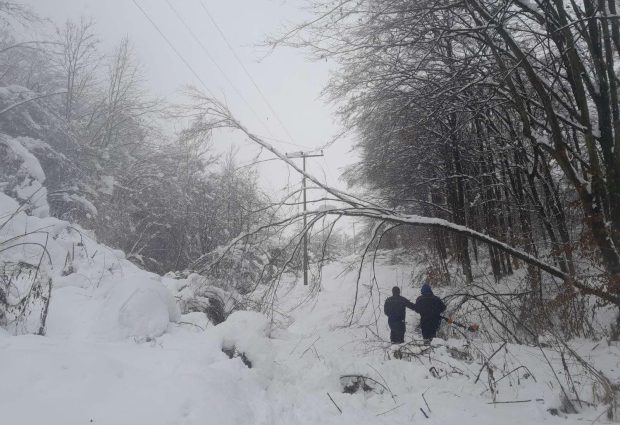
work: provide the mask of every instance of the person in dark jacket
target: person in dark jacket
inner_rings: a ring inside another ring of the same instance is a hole
[[[446,306],[440,298],[434,295],[430,286],[426,282],[421,289],[421,296],[417,298],[414,308],[420,315],[420,326],[425,343],[429,344],[431,340],[435,337],[441,321],[441,314],[446,310]]]
[[[400,295],[400,289],[396,286],[392,288],[392,296],[386,299],[384,306],[384,312],[388,317],[388,324],[390,328],[390,341],[395,344],[404,342],[404,337],[406,329],[405,319],[406,315],[406,308],[416,311],[414,304]]]

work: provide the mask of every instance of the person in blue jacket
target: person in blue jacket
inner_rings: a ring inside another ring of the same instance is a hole
[[[441,314],[446,310],[446,306],[440,298],[434,295],[429,284],[425,282],[421,289],[421,296],[418,297],[413,308],[420,316],[420,325],[424,341],[426,344],[430,344],[431,340],[435,337],[441,321]]]

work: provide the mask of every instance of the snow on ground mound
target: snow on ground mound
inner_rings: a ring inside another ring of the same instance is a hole
[[[97,243],[85,230],[55,218],[30,216],[19,210],[19,203],[0,192],[0,224],[7,222],[0,230],[0,246],[7,248],[0,253],[0,260],[5,264],[17,264],[24,262],[34,266],[42,264],[40,275],[51,278],[52,286],[51,300],[47,320],[47,335],[98,340],[115,340],[129,337],[142,338],[152,338],[163,334],[171,321],[179,320],[179,312],[172,294],[163,285],[159,276],[142,270],[124,258],[124,254]],[[14,333],[32,333],[38,330],[39,311],[32,311],[27,319],[9,323],[9,329]],[[26,280],[21,287],[12,289],[23,294],[33,282]]]
[[[3,424],[20,425],[76,425],[80,424],[139,425],[271,424],[268,404],[263,402],[264,386],[256,380],[253,372],[237,359],[230,360],[220,349],[216,340],[207,338],[202,334],[180,329],[174,329],[154,341],[139,344],[123,342],[103,343],[91,341],[68,340],[50,337],[23,336],[0,338],[0,406]]]
[[[225,322],[221,323],[213,330],[213,334],[221,337],[221,344],[223,349],[228,351],[235,350],[240,354],[242,353],[251,363],[254,366],[260,368],[262,372],[270,372],[273,365],[273,349],[268,338],[270,334],[270,324],[268,319],[263,315],[255,312],[247,311],[238,311],[230,315]]]
[[[7,168],[10,176],[5,176],[11,178],[8,187],[20,201],[27,203],[32,214],[41,217],[45,217],[49,215],[49,206],[47,200],[47,190],[43,185],[46,179],[45,174],[39,162],[36,158],[24,145],[32,142],[34,140],[26,137],[20,137],[14,138],[0,133],[0,153],[3,157],[0,160],[0,166]]]

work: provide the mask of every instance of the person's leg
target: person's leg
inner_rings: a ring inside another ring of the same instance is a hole
[[[393,324],[390,324],[390,341],[393,343],[397,343],[395,342],[396,338],[396,332]]]
[[[435,336],[435,329],[433,328],[433,324],[431,323],[427,320],[422,320],[420,324],[421,329],[424,342],[425,345],[430,345],[430,344],[432,340]]]
[[[404,322],[394,321],[388,321],[390,328],[390,339],[393,344],[400,344],[404,342]],[[402,354],[399,347],[393,353],[394,359],[402,359]]]
[[[388,321],[388,324],[390,328],[390,340],[393,344],[397,343],[398,335],[397,322],[395,321]]]
[[[406,329],[406,325],[404,321],[400,321],[402,322],[399,322],[397,327],[398,331],[396,336],[397,338],[397,343],[404,343],[404,337]]]
[[[389,326],[391,331],[390,334],[390,338],[391,342],[395,344],[404,342],[405,326],[404,321],[388,321]]]
[[[426,319],[421,321],[422,334],[426,344],[429,345],[433,338],[437,337],[437,332],[441,323],[441,319],[432,318]]]

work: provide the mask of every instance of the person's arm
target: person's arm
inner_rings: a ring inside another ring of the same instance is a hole
[[[406,302],[405,306],[410,309],[416,312],[418,312],[418,310],[415,304],[408,300],[406,300]]]
[[[437,298],[438,302],[439,311],[440,315],[442,313],[446,310],[446,306],[444,302],[439,298]]]

